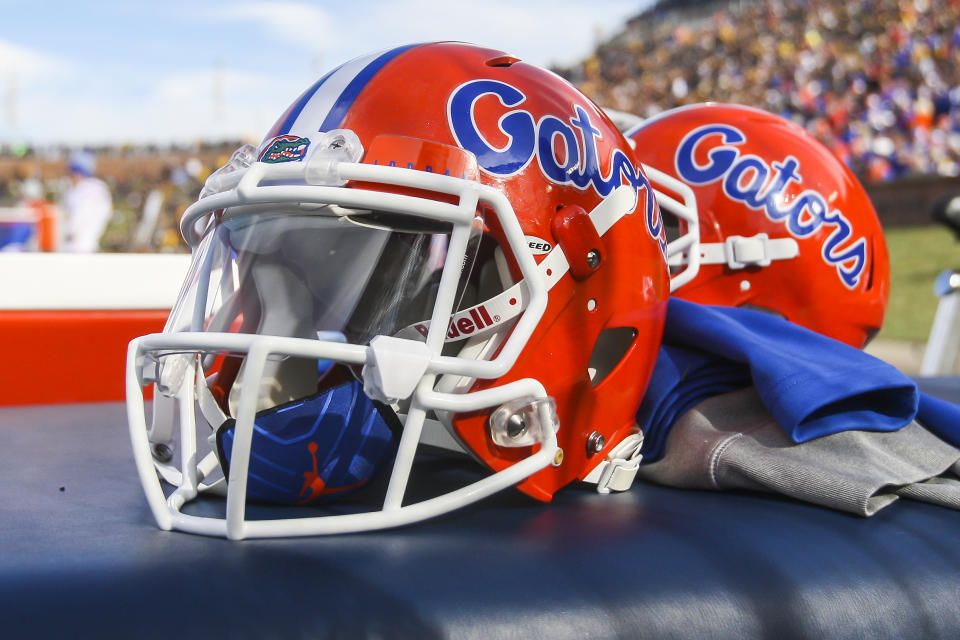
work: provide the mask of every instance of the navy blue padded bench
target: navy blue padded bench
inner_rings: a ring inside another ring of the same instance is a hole
[[[640,484],[624,494],[599,495],[584,487],[567,488],[551,505],[540,505],[512,490],[442,518],[400,530],[323,538],[234,542],[156,530],[134,471],[122,404],[0,408],[0,633],[7,638],[110,637],[353,638],[365,637],[596,638],[960,638],[960,512],[903,500],[868,520],[764,494],[685,491]],[[430,462],[441,481],[460,485],[475,472],[439,458]],[[924,390],[960,401],[960,379],[922,380]]]

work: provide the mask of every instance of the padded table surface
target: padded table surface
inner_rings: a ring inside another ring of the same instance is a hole
[[[960,638],[960,512],[902,500],[868,520],[789,500],[755,494],[685,491],[640,484],[624,494],[600,495],[579,486],[563,491],[551,505],[540,505],[512,490],[444,517],[403,529],[337,537],[235,542],[157,530],[146,505],[131,458],[124,409],[120,403],[0,408],[0,628],[4,637],[236,637],[482,637],[869,638]],[[960,379],[923,381],[924,389],[960,401]],[[471,473],[440,460],[432,463],[440,476],[458,483]]]

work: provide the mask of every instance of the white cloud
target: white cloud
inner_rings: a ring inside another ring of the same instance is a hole
[[[39,130],[43,125],[39,123],[32,124],[36,117],[37,110],[45,110],[50,106],[36,99],[37,95],[45,92],[72,71],[72,63],[53,55],[2,40],[0,40],[0,142],[5,138],[13,140],[31,140],[36,138],[33,132]]]
[[[63,58],[0,39],[0,143],[20,140],[36,143],[163,142],[260,136],[302,90],[322,72],[356,56],[402,44],[438,40],[460,40],[502,49],[540,66],[576,62],[591,52],[601,30],[606,38],[623,27],[625,20],[651,1],[599,0],[588,2],[569,0],[488,0],[483,4],[423,0],[393,1],[340,3],[335,10],[295,1],[273,3],[254,1],[211,8],[201,6],[184,13],[183,20],[209,25],[210,41],[190,41],[177,47],[188,47],[196,66],[180,59],[176,68],[165,67],[161,58],[140,55],[138,48],[127,51],[122,59],[86,55]]]
[[[102,69],[79,67],[66,91],[60,83],[34,83],[29,90],[19,92],[16,108],[17,118],[13,126],[5,120],[0,108],[0,142],[24,140],[40,144],[50,143],[83,144],[146,142],[166,143],[239,138],[258,140],[291,101],[304,88],[302,78],[252,73],[229,68],[185,69],[150,75],[145,73],[139,79],[144,90],[111,93]]]
[[[296,2],[247,2],[210,10],[206,15],[224,22],[252,22],[260,25],[268,35],[290,47],[314,51],[319,42],[330,42],[336,35],[333,18],[321,8]]]
[[[15,74],[21,78],[28,78],[65,72],[69,66],[68,62],[57,57],[2,40],[0,40],[0,75]]]
[[[590,2],[579,0],[486,0],[481,7],[474,3],[427,0],[376,0],[342,6],[335,14],[313,5],[295,2],[251,2],[205,10],[204,17],[221,23],[242,22],[258,24],[273,40],[288,47],[322,55],[324,66],[333,66],[362,54],[405,43],[441,40],[457,40],[509,50],[529,61],[543,66],[575,62],[588,54],[600,35],[607,36],[624,26],[625,20],[651,4],[653,0],[594,0]]]
[[[179,139],[244,138],[259,138],[303,88],[304,82],[299,78],[261,73],[252,73],[235,69],[224,68],[208,70],[187,70],[167,75],[148,99],[153,113],[159,120],[168,122],[171,129],[177,132]]]
[[[570,63],[583,58],[591,51],[601,31],[608,37],[614,29],[622,29],[626,19],[639,11],[644,2],[627,3],[613,0],[598,0],[591,2],[567,2],[544,0],[487,0],[480,9],[475,3],[437,2],[430,0],[412,0],[402,3],[386,2],[378,3],[375,11],[363,28],[375,32],[365,37],[365,41],[388,41],[393,43],[438,40],[460,40],[480,45],[506,49],[530,62],[543,66],[559,63]]]

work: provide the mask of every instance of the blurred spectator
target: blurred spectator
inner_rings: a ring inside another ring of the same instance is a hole
[[[205,180],[212,171],[227,162],[234,149],[244,142],[240,139],[182,145],[173,144],[161,147],[153,144],[105,146],[95,148],[97,176],[106,183],[113,200],[113,214],[99,240],[99,251],[120,252],[187,252],[188,248],[179,231],[179,219],[186,207],[195,201]],[[73,150],[65,145],[27,147],[25,154],[14,156],[7,147],[0,146],[0,208],[22,206],[25,195],[36,196],[38,186],[44,202],[64,202],[66,193],[73,188],[73,180],[64,175],[66,162],[75,155]],[[30,244],[44,250],[44,242]]]
[[[557,70],[603,106],[648,117],[668,108],[697,102],[718,101],[741,103],[771,111],[798,122],[827,145],[865,181],[883,181],[911,175],[960,176],[960,3],[956,0],[760,0],[727,1],[664,0],[629,22],[623,32],[599,46],[594,54],[578,66]]]
[[[85,151],[78,151],[71,154],[68,164],[72,185],[64,194],[62,203],[63,219],[63,238],[61,249],[68,252],[89,253],[98,251],[100,247],[100,239],[113,213],[113,207],[111,193],[106,183],[94,176],[96,168],[96,159],[93,154]]]
[[[30,240],[34,232],[34,226],[29,222],[7,216],[4,211],[0,211],[0,251],[5,252],[17,252],[26,250],[27,244]]]
[[[37,170],[35,165],[29,162],[19,164],[16,172],[19,182],[18,181],[19,200],[21,204],[28,204],[35,201],[44,200],[45,197],[43,184],[37,174]]]
[[[43,185],[37,176],[36,168],[30,161],[17,165],[12,192],[16,199],[12,207],[0,207],[0,251],[9,252],[27,251],[37,249],[52,250],[56,243],[56,212],[50,203],[45,200]]]

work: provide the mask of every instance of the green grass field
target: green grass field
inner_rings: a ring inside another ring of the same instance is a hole
[[[939,226],[891,228],[885,232],[891,263],[891,292],[883,329],[877,339],[917,342],[926,342],[938,301],[931,288],[936,276],[946,268],[960,269],[960,245],[948,230]]]

